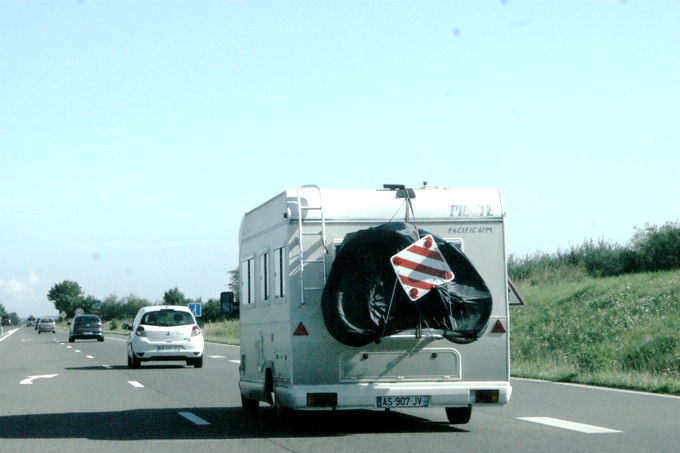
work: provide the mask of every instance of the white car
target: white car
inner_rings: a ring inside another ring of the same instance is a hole
[[[197,324],[192,312],[186,306],[148,306],[140,309],[135,318],[132,325],[122,324],[123,328],[131,331],[128,340],[127,353],[128,367],[137,368],[145,361],[186,361],[186,365],[192,365],[196,368],[202,368],[203,362],[204,340],[201,329]]]

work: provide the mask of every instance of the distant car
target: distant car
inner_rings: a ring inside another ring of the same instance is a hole
[[[140,309],[135,318],[132,325],[123,324],[122,328],[131,331],[128,338],[127,351],[127,357],[128,367],[139,368],[144,361],[185,361],[187,365],[192,365],[196,368],[201,368],[203,364],[204,339],[200,328],[197,324],[192,312],[186,306],[148,306]]]
[[[10,315],[4,315],[2,316],[1,325],[5,326],[10,325],[11,325],[11,318],[8,316]]]
[[[27,321],[26,326],[28,327],[37,325],[36,324],[36,318],[32,315],[27,318]]]
[[[104,342],[103,324],[99,316],[95,315],[84,314],[82,315],[76,315],[70,323],[69,321],[69,342],[73,342],[77,339],[95,339],[100,342]]]
[[[37,328],[37,330],[39,334],[43,332],[49,332],[56,333],[56,332],[55,322],[53,318],[46,317],[48,318],[41,318],[38,323]]]

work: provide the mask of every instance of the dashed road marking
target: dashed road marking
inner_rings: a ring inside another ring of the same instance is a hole
[[[579,432],[591,434],[596,433],[619,433],[622,431],[607,428],[584,424],[547,417],[517,417],[521,420],[546,425]]]
[[[190,412],[178,412],[179,415],[185,418],[196,425],[204,426],[205,425],[210,425],[210,423],[203,419]]]
[[[111,369],[114,368],[110,365],[105,364],[101,366],[104,368],[107,369]]]
[[[128,381],[128,383],[134,387],[138,388],[142,388],[145,386],[137,381]]]

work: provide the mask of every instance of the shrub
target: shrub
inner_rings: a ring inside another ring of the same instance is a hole
[[[631,246],[636,255],[639,270],[644,271],[655,271],[676,269],[680,268],[680,223],[676,222],[673,223],[669,222],[661,227],[647,225],[643,230],[638,230],[631,241]]]
[[[647,225],[644,229],[638,230],[626,247],[600,239],[599,241],[588,240],[579,246],[573,246],[566,252],[558,251],[552,254],[539,252],[520,259],[511,254],[508,259],[508,271],[511,279],[526,284],[549,284],[580,281],[587,277],[610,277],[632,273],[664,271],[680,269],[680,222],[670,222],[660,227]]]

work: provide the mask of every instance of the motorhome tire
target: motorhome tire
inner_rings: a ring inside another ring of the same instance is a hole
[[[450,424],[466,424],[470,421],[472,408],[468,406],[469,407],[446,407],[445,409],[448,420]]]
[[[241,396],[242,408],[244,412],[253,412],[259,409],[259,401],[257,400],[246,398],[241,394]]]

